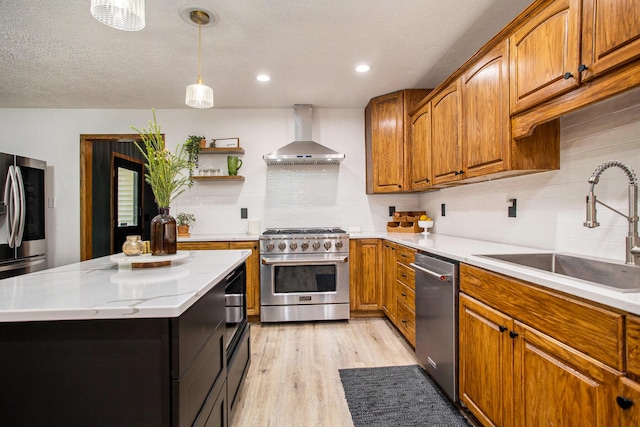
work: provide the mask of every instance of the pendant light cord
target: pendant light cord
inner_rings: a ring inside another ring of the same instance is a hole
[[[198,25],[199,32],[198,41],[198,84],[202,84],[201,73],[201,22],[199,22]]]

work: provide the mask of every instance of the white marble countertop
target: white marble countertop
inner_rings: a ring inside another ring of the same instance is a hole
[[[252,252],[247,250],[231,250],[227,251],[190,251],[187,258],[172,262],[171,266],[135,269],[119,267],[108,256],[6,279],[0,280],[0,322],[96,319],[149,318],[178,317],[236,267],[244,262]]]
[[[180,242],[196,242],[219,241],[258,241],[260,235],[243,233],[215,234],[195,234],[191,233],[190,237],[178,236],[177,241]]]
[[[640,292],[623,292],[590,282],[501,261],[485,258],[477,255],[521,253],[548,253],[552,251],[538,249],[524,246],[520,246],[435,234],[389,233],[382,232],[374,233],[350,234],[350,238],[382,238],[414,248],[424,252],[431,253],[523,280],[635,314],[640,315]],[[608,262],[617,262],[610,260],[604,260]],[[596,258],[581,256],[585,258]]]

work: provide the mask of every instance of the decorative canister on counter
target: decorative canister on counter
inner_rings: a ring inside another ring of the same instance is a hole
[[[145,245],[143,241],[141,240],[140,235],[131,235],[126,237],[126,239],[122,247],[123,253],[127,256],[136,256],[140,255],[144,253]]]

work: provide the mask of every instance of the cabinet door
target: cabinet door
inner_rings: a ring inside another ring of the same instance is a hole
[[[460,101],[459,80],[456,81],[443,90],[431,100],[432,116],[432,163],[433,185],[462,179],[462,166],[460,144]]]
[[[488,54],[477,62],[463,75],[461,84],[463,133],[462,141],[464,178],[470,178],[510,169],[510,133],[508,55],[508,39],[492,49]]]
[[[381,243],[380,239],[351,239],[350,245],[350,311],[365,311],[382,310],[382,256]]]
[[[484,426],[503,426],[508,427],[513,425],[512,387],[513,375],[513,343],[508,332],[513,326],[513,319],[461,293],[459,311],[459,371],[460,399]]]
[[[582,79],[586,80],[614,67],[630,61],[640,56],[640,5],[637,0],[583,0],[583,7],[582,62],[587,67],[582,73]]]
[[[619,425],[619,411],[615,403],[619,381],[622,374],[566,345],[516,321],[513,332],[517,334],[514,338],[515,349],[514,354],[514,416],[516,426],[598,426],[602,427]]]
[[[382,305],[382,287],[380,279],[382,270],[381,263],[381,243],[379,239],[357,239],[357,245],[358,249],[357,262],[358,268],[355,273],[357,274],[356,305],[356,310],[380,310]]]
[[[372,99],[365,112],[367,124],[371,131],[366,133],[368,157],[367,155],[367,193],[373,193],[399,192],[403,190],[404,138],[404,108],[404,91],[399,91]]]
[[[511,106],[511,113],[520,112],[556,95],[569,90],[579,84],[580,24],[580,0],[556,0],[532,18],[524,25],[514,32],[510,40]]]
[[[247,249],[252,251],[252,253],[246,261],[246,287],[247,309],[247,316],[260,315],[260,267],[258,243],[254,241],[249,241],[239,242],[233,241],[229,243],[229,249]]]
[[[424,190],[430,187],[431,183],[431,105],[430,102],[419,109],[411,118],[411,135],[409,143],[408,157],[410,164],[410,190]]]
[[[383,279],[382,288],[382,309],[390,320],[395,324],[396,320],[396,246],[393,242],[383,241],[382,258],[382,265],[383,271],[382,275]]]
[[[616,402],[618,405],[618,411],[620,415],[622,427],[636,427],[640,425],[640,384],[627,378],[621,378],[620,381],[618,397],[616,395]]]

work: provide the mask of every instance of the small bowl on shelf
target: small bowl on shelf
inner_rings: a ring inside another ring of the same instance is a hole
[[[434,222],[433,220],[425,221],[420,220],[418,221],[418,225],[420,228],[424,228],[424,230],[423,234],[429,234],[429,233],[428,229],[432,228],[434,224]]]

